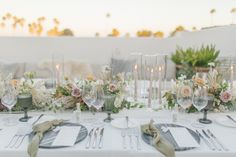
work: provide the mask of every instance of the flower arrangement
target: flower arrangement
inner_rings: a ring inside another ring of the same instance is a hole
[[[102,86],[104,93],[104,95],[108,95],[115,96],[113,111],[113,113],[117,113],[118,112],[124,108],[128,108],[126,109],[137,107],[142,107],[142,105],[138,103],[132,103],[126,100],[125,98],[126,92],[125,90],[126,84],[124,80],[124,74],[118,74],[115,76],[110,77],[106,76],[111,74],[107,71],[106,70],[103,74],[103,79],[95,79],[91,76],[87,77],[87,79],[85,80],[80,80],[76,82],[76,83],[66,78],[65,83],[62,85],[57,87],[56,92],[54,95],[54,98],[52,107],[54,107],[54,109],[75,109],[77,103],[80,103],[80,107],[81,111],[85,111],[89,109],[85,102],[84,102],[82,98],[82,93],[83,87],[86,83],[93,86],[98,84]]]
[[[30,95],[32,98],[32,105],[30,109],[50,110],[55,111],[60,110],[75,109],[77,106],[79,102],[81,111],[85,111],[89,109],[85,102],[83,101],[82,96],[84,82],[92,86],[97,84],[101,85],[105,96],[115,96],[114,102],[113,113],[117,113],[124,108],[130,109],[131,108],[140,107],[140,109],[143,105],[139,103],[135,102],[129,102],[126,98],[126,85],[127,85],[124,79],[124,74],[119,74],[111,77],[111,72],[109,68],[105,68],[103,72],[103,79],[96,79],[92,76],[88,76],[87,79],[83,80],[73,81],[67,78],[54,90],[47,89],[45,86],[45,80],[35,80],[34,78],[36,74],[35,72],[26,72],[23,79],[17,80],[12,80],[11,82],[14,86],[16,90],[17,95]],[[4,81],[0,78],[0,97],[4,86]],[[22,110],[21,106],[18,103],[12,110],[18,111]]]
[[[213,111],[216,112],[223,112],[229,110],[233,105],[233,98],[231,90],[229,88],[229,83],[223,80],[222,75],[218,73],[214,68],[211,63],[210,65],[211,67],[206,79],[206,80],[195,75],[193,77],[190,81],[192,82],[193,86],[193,88],[198,88],[196,87],[202,86],[206,87],[208,91],[209,102],[211,102],[212,103],[207,105],[213,105],[208,107]],[[180,86],[185,86],[183,82],[185,81],[186,77],[180,77],[176,82],[175,86],[173,87],[171,91],[166,92],[163,97],[166,99],[168,108],[172,108],[175,106],[176,102],[176,89]],[[191,91],[192,91],[191,87],[187,86],[185,87],[187,88],[181,88],[182,90],[182,94],[187,95],[191,95]],[[193,104],[191,107],[187,109],[187,112],[193,112],[198,111],[194,108]]]
[[[19,80],[14,80],[13,83],[16,89],[17,95],[27,95],[32,97],[32,105],[30,109],[44,109],[44,110],[50,106],[52,98],[52,96],[51,92],[46,89],[43,80],[34,82],[34,79],[36,75],[36,72],[25,72],[23,78]],[[14,108],[14,110],[21,110],[21,106],[20,106],[17,104]]]
[[[65,83],[59,86],[57,86],[56,91],[54,95],[54,99],[52,107],[55,107],[55,109],[61,109],[59,108],[68,109],[72,109],[76,108],[76,104],[79,103],[80,103],[80,109],[83,111],[88,109],[87,105],[83,102],[82,97],[82,87],[79,81],[78,83],[73,82],[67,78],[65,78]],[[51,107],[50,109],[52,109]]]

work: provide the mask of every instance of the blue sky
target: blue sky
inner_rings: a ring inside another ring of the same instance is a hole
[[[51,25],[50,19],[57,17],[61,22],[60,28],[69,27],[79,36],[94,36],[95,32],[99,32],[101,35],[105,35],[113,28],[118,28],[122,34],[129,33],[134,36],[136,31],[140,29],[149,29],[155,31],[160,30],[167,33],[174,29],[178,25],[182,25],[189,29],[190,29],[194,26],[198,28],[206,26],[210,26],[211,21],[211,17],[209,12],[212,8],[216,9],[216,13],[214,16],[214,25],[226,25],[231,23],[232,17],[230,10],[234,7],[236,7],[236,0],[0,0],[0,16],[4,15],[7,11],[17,16],[24,17],[29,23],[40,16],[45,16],[49,21],[45,24],[49,29]],[[110,18],[105,17],[107,13],[111,14]]]

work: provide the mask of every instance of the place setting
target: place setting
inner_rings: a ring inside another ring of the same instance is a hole
[[[43,0],[35,2],[31,0],[2,0],[0,14],[0,156],[13,157],[75,157],[79,156],[92,157],[128,157],[132,156],[139,157],[187,157],[214,157],[218,156],[236,157],[236,136],[236,43],[236,1],[206,0],[202,1],[190,0],[182,0],[177,2],[173,0],[128,0],[124,1],[112,0],[104,0],[94,1],[90,0],[52,1]]]

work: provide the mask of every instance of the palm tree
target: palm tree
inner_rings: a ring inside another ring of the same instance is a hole
[[[211,17],[211,25],[213,26],[214,25],[214,21],[213,17],[216,12],[216,10],[215,9],[211,9],[210,11]]]
[[[234,24],[235,17],[236,9],[236,8],[232,8],[230,12],[231,12],[232,16],[232,24]]]

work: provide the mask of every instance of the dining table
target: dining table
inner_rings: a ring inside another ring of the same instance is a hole
[[[102,121],[106,118],[107,114],[103,112],[97,112],[93,114],[87,111],[81,113],[79,121],[76,121],[75,117],[72,111],[59,111],[55,113],[50,111],[30,111],[28,114],[34,118],[31,119],[37,119],[41,114],[45,115],[41,119],[49,117],[53,119],[62,119],[74,123],[78,123],[86,127],[88,134],[91,129],[97,127],[104,128],[103,139],[103,144],[101,148],[86,148],[89,139],[89,135],[85,139],[71,147],[55,148],[39,148],[37,157],[109,157],[160,157],[164,156],[151,145],[147,144],[142,137],[141,131],[140,130],[138,136],[140,144],[140,148],[138,150],[135,145],[131,148],[128,144],[126,149],[123,146],[123,140],[122,133],[123,129],[111,123],[109,123]],[[136,127],[139,131],[141,125],[149,123],[151,119],[157,124],[161,123],[168,124],[177,124],[188,128],[194,131],[203,129],[205,130],[209,129],[228,150],[213,150],[208,147],[200,137],[200,146],[193,149],[175,152],[176,157],[236,157],[236,127],[228,127],[218,123],[216,119],[220,117],[226,117],[226,115],[231,115],[232,117],[236,117],[236,112],[216,113],[209,113],[208,118],[212,120],[212,124],[200,124],[196,126],[192,124],[198,123],[198,119],[202,117],[202,113],[190,113],[188,114],[178,113],[177,118],[173,122],[172,111],[166,109],[158,110],[153,110],[149,108],[141,108],[137,109],[123,110],[116,114],[111,114],[114,120],[128,117],[136,122]],[[19,127],[30,125],[29,122],[19,122],[13,126],[8,126],[4,125],[4,119],[10,114],[2,112],[0,115],[0,157],[28,157],[27,150],[30,140],[29,135],[25,138],[20,146],[16,148],[5,147],[16,133]],[[11,115],[17,120],[22,117],[23,113],[12,113]],[[96,123],[91,121],[92,118],[96,119]],[[182,138],[186,137],[183,133]],[[135,140],[132,141],[135,143]]]

